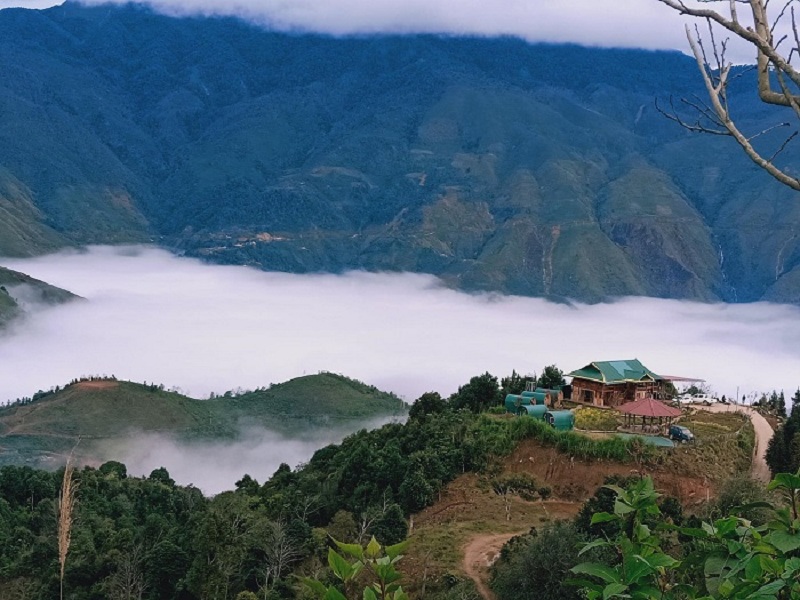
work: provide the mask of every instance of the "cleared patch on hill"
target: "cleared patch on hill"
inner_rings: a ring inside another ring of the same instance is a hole
[[[429,588],[444,585],[451,575],[462,578],[485,578],[489,566],[481,565],[468,570],[463,551],[477,538],[492,540],[499,536],[526,531],[550,520],[573,518],[583,504],[609,476],[651,475],[659,492],[676,497],[688,508],[707,502],[715,493],[717,485],[730,476],[748,471],[752,448],[752,427],[741,415],[718,414],[702,412],[690,418],[686,423],[698,427],[701,421],[705,424],[699,443],[661,450],[645,463],[630,462],[625,464],[609,460],[579,460],[533,439],[526,439],[519,443],[513,452],[496,465],[491,475],[466,474],[445,487],[436,503],[413,517],[412,542],[404,567],[410,581],[425,582]],[[527,501],[513,495],[508,498],[509,510],[507,514],[503,498],[494,492],[490,480],[511,475],[528,475],[539,486],[550,488],[552,495],[548,500]],[[420,592],[421,582],[413,591]]]

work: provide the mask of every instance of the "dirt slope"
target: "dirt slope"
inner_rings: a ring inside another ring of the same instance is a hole
[[[515,535],[527,533],[527,529],[516,533],[494,534],[478,535],[469,540],[463,549],[464,558],[462,565],[464,572],[475,582],[477,590],[485,600],[495,600],[495,596],[486,583],[488,576],[488,569],[497,559],[503,546]]]

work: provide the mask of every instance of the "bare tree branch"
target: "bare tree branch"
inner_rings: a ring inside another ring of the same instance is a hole
[[[715,84],[707,69],[707,64],[704,60],[702,52],[698,44],[691,34],[688,25],[686,29],[687,38],[703,78],[713,109],[721,124],[727,129],[751,160],[779,181],[795,190],[800,191],[800,180],[791,176],[779,169],[771,162],[760,155],[731,119],[729,114],[720,100],[720,91],[725,86],[730,68],[728,63],[718,75],[718,82]]]
[[[680,14],[706,20],[708,48],[704,42],[698,26],[694,25],[694,36],[688,24],[685,29],[689,45],[702,78],[710,104],[700,101],[680,100],[699,116],[694,122],[678,115],[671,97],[669,113],[656,106],[660,113],[688,130],[733,137],[750,159],[781,183],[800,192],[800,180],[775,164],[775,160],[798,135],[797,131],[791,133],[769,157],[753,145],[758,139],[760,147],[774,145],[775,139],[767,134],[791,125],[785,122],[770,125],[755,133],[746,135],[732,118],[729,94],[729,84],[743,75],[746,69],[735,69],[726,56],[729,40],[718,41],[714,26],[720,26],[753,46],[756,52],[757,82],[759,97],[764,103],[790,108],[800,121],[800,73],[792,64],[792,58],[796,55],[800,56],[800,40],[793,3],[798,0],[784,0],[776,19],[770,23],[767,12],[770,0],[695,0],[702,3],[722,2],[728,5],[729,18],[714,10],[688,5],[686,0],[657,0]],[[737,11],[737,2],[748,5],[753,25],[743,24]],[[787,15],[791,17],[791,33],[782,35],[776,42],[774,36],[778,26],[785,27]],[[794,45],[785,52],[780,49],[791,41]],[[779,89],[773,87],[776,82]]]

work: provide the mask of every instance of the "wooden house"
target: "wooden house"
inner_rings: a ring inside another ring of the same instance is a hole
[[[572,377],[572,401],[604,407],[615,407],[625,403],[648,397],[659,399],[668,398],[666,387],[668,380],[647,369],[638,359],[601,362],[594,362],[567,375]]]

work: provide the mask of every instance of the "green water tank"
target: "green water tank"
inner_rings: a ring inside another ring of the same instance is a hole
[[[562,431],[572,430],[574,427],[574,422],[575,418],[573,412],[569,410],[562,410],[558,411],[549,411],[544,415],[544,420],[557,430]]]

